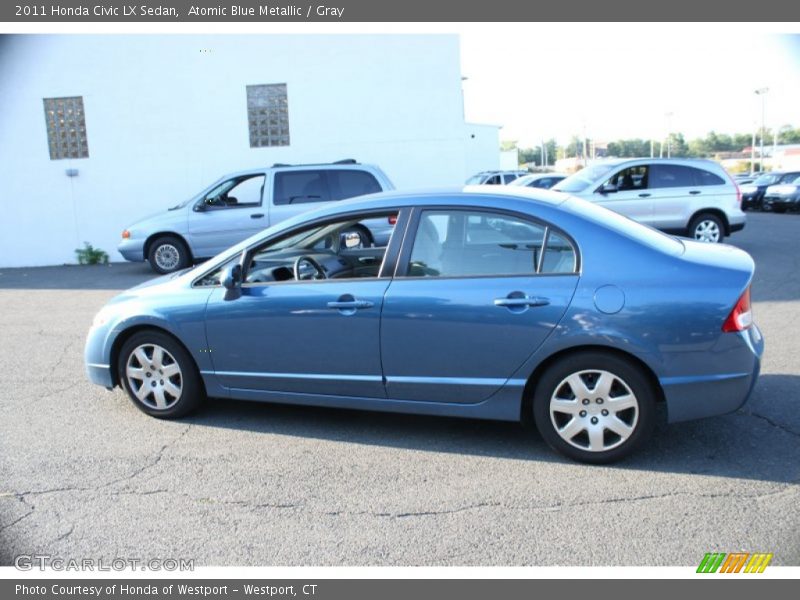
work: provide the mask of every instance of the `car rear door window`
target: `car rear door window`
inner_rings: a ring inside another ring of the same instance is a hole
[[[725,181],[720,177],[715,174],[705,170],[682,165],[656,164],[651,166],[649,178],[649,187],[654,189],[678,187],[688,187],[718,185],[724,185]]]
[[[369,172],[360,170],[342,169],[327,171],[331,197],[334,201],[378,192],[382,191],[381,186],[375,177]]]
[[[331,200],[331,196],[326,171],[322,170],[294,170],[277,172],[275,178],[273,201],[275,205],[326,202]]]
[[[547,259],[543,262],[541,255],[547,229],[545,225],[514,216],[499,213],[453,209],[455,210],[426,210],[421,213],[409,260],[408,275],[414,277],[455,277],[532,275],[539,272],[558,273],[575,272],[575,253],[570,243],[563,237],[553,232],[548,236],[552,241],[552,251],[548,243]]]

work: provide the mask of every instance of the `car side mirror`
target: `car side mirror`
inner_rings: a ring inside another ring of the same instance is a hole
[[[237,263],[224,269],[221,276],[221,284],[225,289],[224,300],[227,301],[237,300],[241,295],[242,271],[241,264]]]
[[[599,192],[602,194],[616,193],[618,190],[617,186],[613,184],[608,183],[601,186]]]

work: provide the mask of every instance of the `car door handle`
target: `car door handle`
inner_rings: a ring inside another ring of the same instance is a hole
[[[639,197],[644,198],[650,197],[652,195],[649,193],[641,193],[640,192]]]
[[[533,307],[549,305],[550,301],[546,298],[540,297],[516,296],[509,295],[508,297],[495,299],[494,301],[494,305],[500,307],[514,308],[517,307]]]
[[[343,301],[332,301],[327,303],[328,308],[340,310],[348,310],[370,308],[374,306],[373,302],[362,300],[351,300]]]
[[[250,214],[250,218],[255,219],[259,219],[264,217],[264,215],[265,214],[261,213]]]
[[[699,190],[692,190],[688,192],[690,193],[688,194],[693,195],[697,195],[701,194],[701,191]]]

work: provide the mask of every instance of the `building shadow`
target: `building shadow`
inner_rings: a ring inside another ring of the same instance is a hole
[[[46,267],[14,268],[0,269],[0,289],[63,290],[125,290],[157,277],[147,263],[129,263],[111,263],[107,265],[66,265]]]
[[[449,453],[519,460],[570,463],[547,447],[535,428],[512,423],[247,402],[211,398],[202,411],[186,420],[201,426],[250,431],[253,435],[270,434],[439,453]],[[800,420],[796,416],[794,394],[800,384],[800,375],[765,375],[760,378],[751,401],[737,412],[719,417],[672,425],[660,424],[648,445],[629,459],[611,466],[596,468],[653,471],[793,483],[800,479]]]

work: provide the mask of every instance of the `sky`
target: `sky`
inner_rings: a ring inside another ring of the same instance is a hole
[[[757,88],[770,88],[763,98],[766,128],[789,124],[800,128],[800,34],[754,32],[740,26],[676,24],[532,24],[487,25],[463,28],[460,34],[465,113],[467,121],[502,125],[500,140],[516,140],[522,148],[537,145],[541,139],[554,137],[564,144],[575,135],[606,141],[626,138],[663,139],[667,130],[683,133],[687,139],[703,136],[712,130],[721,133],[751,132],[761,124],[762,98],[754,93]]]

